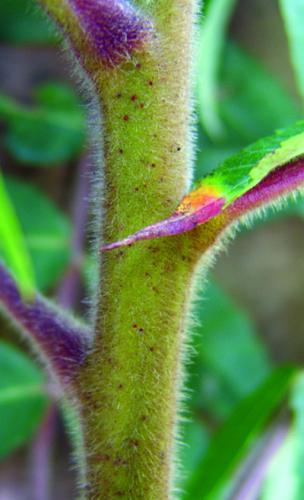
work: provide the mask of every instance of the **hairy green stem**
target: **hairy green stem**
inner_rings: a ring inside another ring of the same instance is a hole
[[[80,375],[81,400],[88,466],[88,486],[91,498],[167,499],[171,488],[173,435],[176,421],[176,406],[181,346],[191,271],[187,239],[176,238],[162,241],[143,243],[131,248],[101,257],[101,274],[94,349]],[[193,0],[151,1],[151,14],[155,22],[157,37],[152,43],[150,49],[133,61],[107,73],[96,73],[95,79],[103,116],[104,158],[104,189],[102,241],[115,240],[167,215],[173,210],[187,188],[191,158],[191,146],[189,137],[190,115],[190,54],[194,9]]]
[[[100,499],[124,498],[160,500],[169,498],[172,491],[172,462],[183,345],[183,336],[193,268],[197,257],[190,238],[184,236],[142,243],[130,248],[100,256],[100,280],[97,302],[94,346],[78,376],[78,384],[87,473],[86,491],[89,498]],[[98,202],[102,215],[102,225],[99,243],[114,241],[167,216],[173,211],[189,186],[191,174],[192,149],[191,140],[191,64],[193,30],[197,0],[137,0],[138,15],[146,18],[153,30],[130,56],[117,55],[115,50],[108,53],[102,44],[104,33],[110,33],[114,25],[109,25],[100,37],[99,29],[108,19],[101,14],[101,25],[94,22],[93,1],[86,3],[81,0],[40,0],[66,35],[82,67],[93,85],[103,126],[96,125],[95,135],[97,144],[102,144],[103,196]],[[100,8],[114,12],[115,1],[111,5],[100,0]],[[117,0],[117,14],[124,4],[125,0]],[[129,30],[130,40],[134,33]]]

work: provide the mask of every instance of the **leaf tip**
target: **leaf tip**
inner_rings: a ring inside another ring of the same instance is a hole
[[[204,223],[215,216],[220,213],[225,203],[225,199],[220,197],[206,197],[201,192],[197,198],[194,194],[190,193],[182,201],[175,212],[171,216],[164,220],[148,226],[125,238],[125,239],[105,245],[101,248],[101,252],[106,252],[120,247],[129,246],[138,241],[177,235],[187,232]],[[193,204],[191,201],[191,197],[196,200]]]

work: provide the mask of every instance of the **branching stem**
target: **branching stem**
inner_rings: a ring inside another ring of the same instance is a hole
[[[180,238],[140,244],[136,247],[101,257],[101,275],[94,349],[80,375],[81,401],[89,472],[88,483],[91,498],[165,499],[169,497],[172,477],[172,454],[182,337],[193,262],[189,254],[187,238]],[[101,241],[113,241],[170,213],[188,188],[191,156],[189,136],[190,116],[189,64],[194,10],[193,2],[186,0],[152,2],[150,16],[154,19],[157,35],[148,50],[115,70],[96,72],[94,78],[103,118],[104,156],[104,186],[103,221]]]

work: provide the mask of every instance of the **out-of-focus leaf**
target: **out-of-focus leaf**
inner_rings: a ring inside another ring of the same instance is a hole
[[[263,485],[261,499],[264,500],[302,500],[304,488],[304,445],[303,441],[304,429],[304,372],[302,371],[296,378],[292,388],[290,400],[290,405],[293,415],[293,421],[290,429],[285,441],[273,458],[267,472],[265,481]]]
[[[3,342],[0,342],[0,457],[1,459],[21,445],[28,441],[37,427],[42,417],[46,402],[46,398],[44,394],[43,381],[42,375],[32,362],[20,352],[14,348]]]
[[[200,379],[201,389],[195,391],[198,398],[197,405],[207,408],[220,418],[225,417],[240,400],[251,392],[262,383],[271,371],[272,366],[264,347],[245,312],[236,306],[216,285],[211,283],[204,292],[201,299],[197,301],[195,315],[199,320],[199,326],[196,331],[195,340],[195,373],[202,371]],[[219,399],[211,385],[211,373],[216,379],[216,383],[223,388],[221,392],[227,396]],[[206,368],[209,372],[209,384],[205,373]]]
[[[34,0],[1,0],[0,21],[0,42],[15,44],[43,44],[56,43],[58,40],[58,35],[56,35],[56,31],[51,22],[46,20],[46,16],[42,13],[40,8]]]
[[[283,19],[284,21],[289,43],[291,58],[294,68],[299,90],[304,99],[304,56],[303,58],[304,50],[304,32],[303,28],[304,22],[304,4],[303,0],[279,0]]]
[[[220,139],[223,135],[223,127],[219,116],[218,107],[218,76],[220,65],[226,30],[237,0],[213,0],[208,3],[208,7],[201,28],[198,50],[197,75],[197,94],[199,115],[202,123],[208,134],[213,138]]]
[[[202,453],[206,451],[210,438],[207,428],[204,423],[192,417],[181,425],[179,431],[179,438],[180,443],[178,456],[179,468],[179,473],[177,479],[177,488],[182,491],[184,491],[186,481],[191,471],[193,471],[201,460]]]
[[[68,86],[61,83],[54,82],[50,82],[36,88],[34,92],[34,97],[37,103],[49,110],[56,111],[70,112],[72,116],[76,115],[79,119],[79,114],[83,119],[83,115],[81,112],[81,106],[78,98],[72,89]]]
[[[82,269],[81,270],[83,282],[86,288],[86,291],[89,296],[93,296],[98,286],[99,278],[99,265],[98,258],[97,254],[90,253],[86,255],[83,261]]]
[[[181,428],[181,442],[186,443],[180,450],[179,457],[181,468],[178,485],[181,491],[188,491],[185,485],[190,474],[200,462],[205,452],[209,439],[209,433],[206,428],[207,423],[217,424],[229,416],[237,404],[247,395],[259,386],[271,371],[271,365],[266,352],[255,331],[249,319],[242,309],[238,308],[216,284],[210,282],[197,301],[194,315],[198,320],[199,326],[195,329],[194,342],[194,352],[188,369],[189,373],[188,380],[189,396],[187,400],[189,419]]]
[[[263,429],[273,414],[280,406],[288,391],[297,371],[296,367],[282,366],[274,371],[252,394],[243,399],[226,422],[214,436],[206,454],[190,478],[183,499],[192,500],[215,499],[217,493],[223,486],[229,475],[247,452],[258,435]]]
[[[37,89],[35,96],[37,105],[31,108],[18,104],[6,95],[0,94],[0,117],[7,126],[4,142],[10,152],[19,161],[25,164],[40,166],[54,165],[67,160],[79,154],[84,144],[85,138],[85,120],[83,110],[75,94],[69,87],[56,83],[49,83]]]
[[[297,378],[292,391],[290,406],[293,412],[294,417],[293,422],[293,431],[295,435],[295,447],[293,456],[294,458],[294,468],[296,480],[296,492],[295,499],[299,500],[303,498],[304,486],[304,444],[303,440],[304,432],[304,372],[302,372]]]
[[[199,356],[192,361],[191,365],[189,383],[191,400],[188,402],[193,407],[200,412],[206,413],[212,421],[217,424],[230,415],[233,409],[240,399],[240,397],[232,385],[225,378],[221,373],[201,361]]]
[[[38,288],[44,290],[56,283],[61,276],[69,261],[70,257],[70,242],[71,228],[65,216],[59,212],[57,208],[40,192],[34,187],[25,183],[10,177],[6,177],[6,183],[7,189],[14,206],[22,228],[23,229],[25,241],[31,255],[34,267]]]
[[[31,259],[24,241],[24,237],[17,217],[9,196],[0,169],[0,250],[4,258],[6,263],[12,272],[19,286],[21,291],[25,296],[29,297],[34,294],[35,286],[35,282]]]
[[[269,73],[260,63],[235,44],[229,43],[225,48],[220,79],[220,95],[218,103],[222,120],[225,125],[227,138],[231,147],[231,143],[243,146],[261,137],[271,133],[276,129],[289,126],[301,117],[297,104],[276,78]]]
[[[195,176],[195,181],[214,170],[220,163],[243,147],[278,128],[288,126],[300,118],[299,106],[283,87],[278,80],[263,67],[261,63],[254,59],[236,44],[230,42],[225,45],[221,62],[221,69],[219,77],[219,89],[217,97],[219,114],[222,120],[222,125],[225,130],[225,141],[220,143],[214,142],[207,138],[204,131],[199,130],[198,136],[200,140],[198,147],[200,151],[197,157]]]
[[[260,498],[263,500],[302,500],[303,496],[297,497],[297,483],[294,462],[294,458],[296,443],[296,437],[294,432],[290,431],[285,441],[272,460],[269,467],[263,484]]]

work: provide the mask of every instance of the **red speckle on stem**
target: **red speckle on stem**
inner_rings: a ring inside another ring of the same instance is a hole
[[[124,115],[123,118],[123,120],[127,122],[128,120],[129,122],[129,116],[128,115]]]
[[[134,94],[134,95],[131,96],[131,101],[133,101],[133,102],[137,100],[138,98],[138,96]]]

